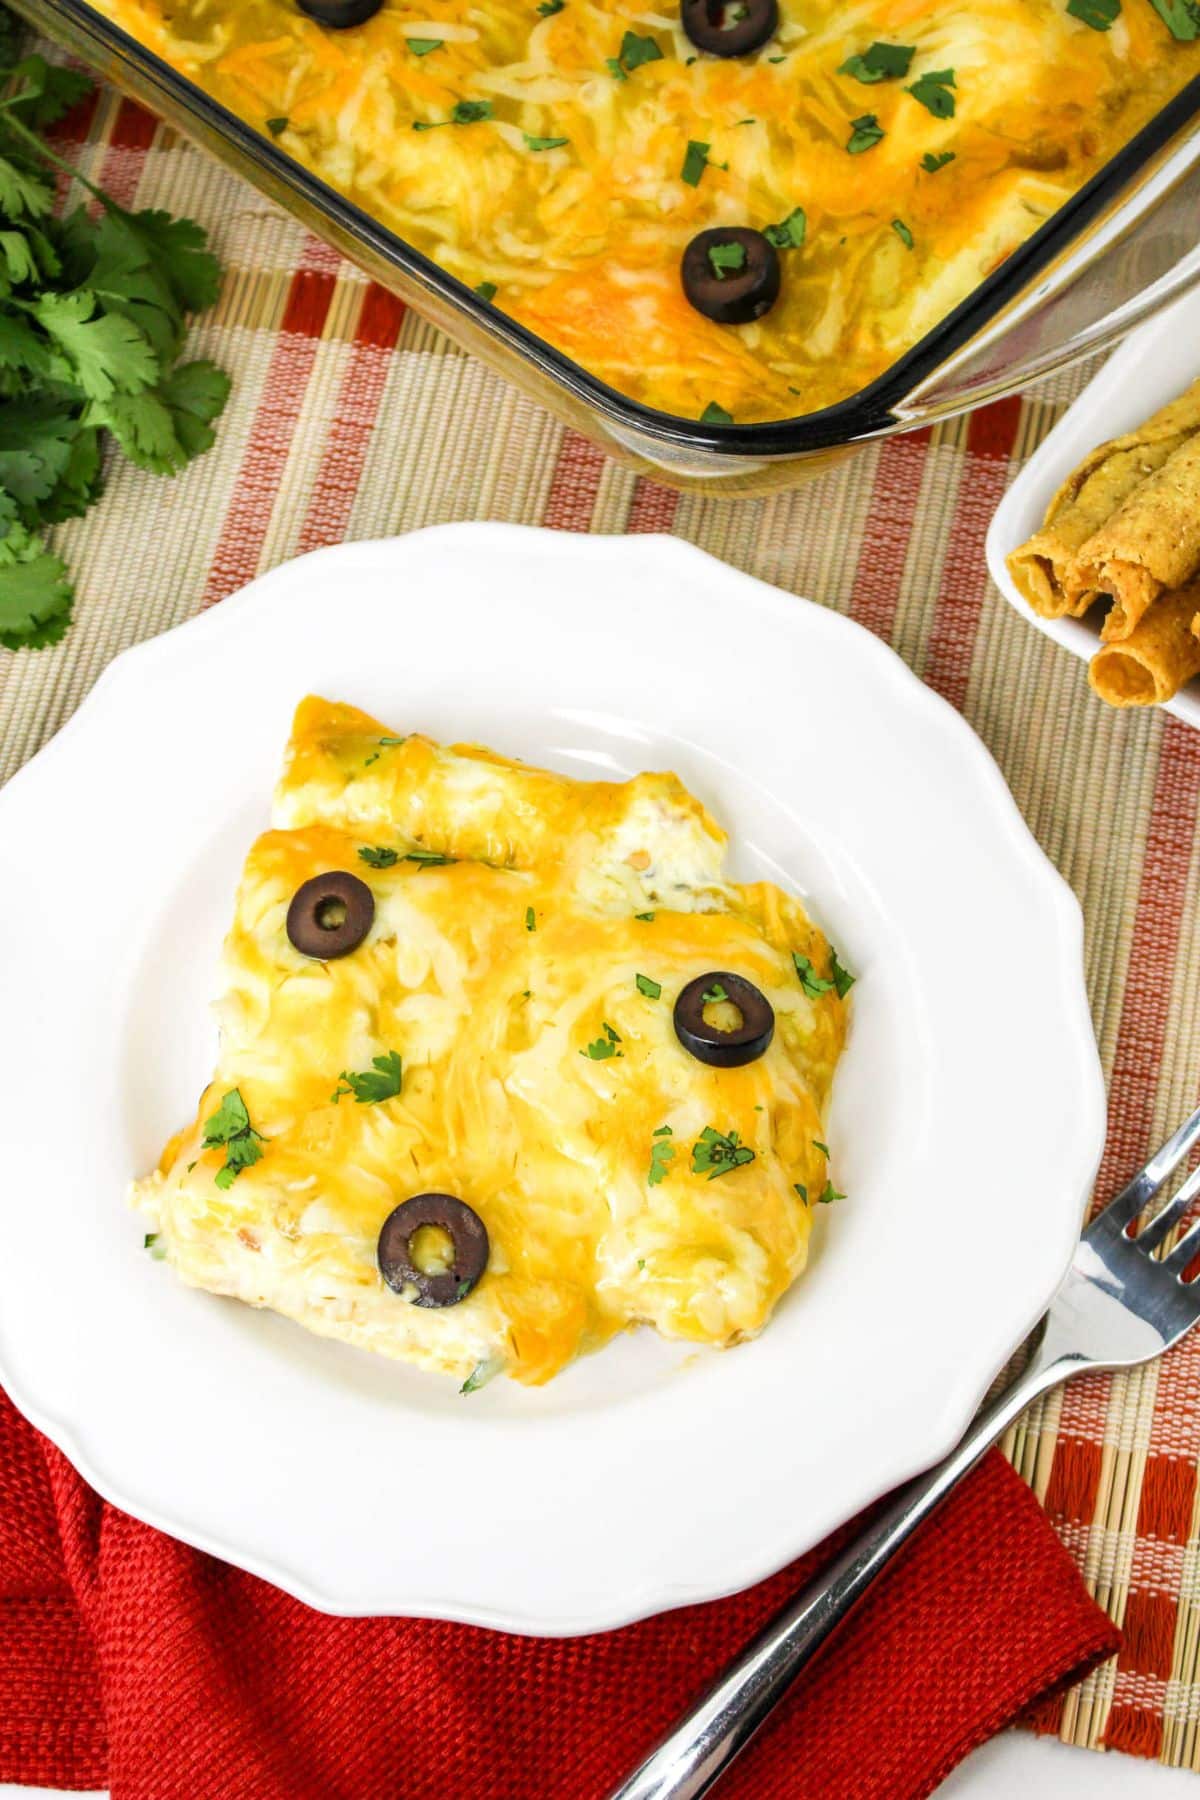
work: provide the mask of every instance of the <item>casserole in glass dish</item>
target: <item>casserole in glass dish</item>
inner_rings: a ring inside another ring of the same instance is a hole
[[[807,0],[688,0],[663,11],[618,12],[604,0],[22,0],[18,0],[30,17],[238,168],[390,287],[610,451],[665,480],[743,493],[796,480],[801,463],[990,399],[1107,343],[1200,275],[1195,239],[1200,68],[1200,9],[1185,0],[861,0],[853,8]]]

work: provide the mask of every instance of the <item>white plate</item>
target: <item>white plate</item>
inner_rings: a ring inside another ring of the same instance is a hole
[[[1137,426],[1182,391],[1200,374],[1200,291],[1199,287],[1132,333],[1109,359],[1022,468],[994,514],[986,540],[986,554],[991,578],[1024,619],[1077,656],[1089,661],[1099,645],[1098,627],[1085,620],[1041,618],[1022,598],[1005,565],[1005,557],[1040,529],[1048,504],[1062,482],[1095,446]],[[1192,680],[1163,708],[1193,726],[1200,726],[1200,680]]]
[[[4,1146],[0,1381],[98,1489],[124,1509],[335,1612],[433,1615],[536,1634],[594,1631],[753,1583],[951,1446],[996,1369],[1040,1313],[1065,1269],[1103,1138],[1103,1090],[1082,982],[1080,910],[1025,828],[995,766],[963,721],[868,632],[665,538],[586,538],[475,524],[324,551],[276,570],[219,608],[118,658],[70,724],[0,796],[0,888],[9,925],[0,942],[0,1141]],[[578,774],[673,766],[734,832],[736,873],[772,877],[803,893],[860,981],[831,1121],[834,1175],[851,1197],[822,1213],[814,1262],[758,1342],[718,1354],[632,1334],[536,1391],[501,1380],[465,1399],[453,1384],[317,1338],[276,1317],[185,1289],[141,1250],[142,1225],[122,1206],[126,1180],[151,1164],[211,1073],[214,965],[243,855],[266,813],[294,703],[310,688],[363,706],[393,725],[482,742]]]

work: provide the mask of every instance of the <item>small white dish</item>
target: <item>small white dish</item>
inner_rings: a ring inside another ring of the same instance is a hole
[[[1193,355],[1190,347],[1200,341],[1200,291],[1198,287],[1129,335],[1090,382],[1022,468],[994,514],[986,539],[986,556],[992,580],[1024,620],[1087,662],[1099,647],[1098,627],[1086,620],[1043,618],[1034,612],[1020,594],[1006,567],[1006,557],[1041,527],[1048,504],[1062,482],[1094,447],[1137,426],[1187,387],[1200,371],[1200,350]],[[1192,725],[1200,727],[1200,680],[1192,680],[1162,708]]]
[[[4,1144],[0,1382],[110,1501],[333,1612],[438,1616],[526,1633],[584,1633],[739,1589],[781,1566],[873,1498],[948,1450],[1001,1363],[1042,1312],[1067,1265],[1104,1136],[1104,1095],[1083,985],[1079,907],[1028,832],[994,764],[966,724],[870,634],[836,614],[775,591],[670,538],[594,538],[473,524],[323,551],[278,569],[217,609],[118,658],[60,735],[0,795],[0,879],[11,927],[0,939],[0,1139]],[[578,774],[673,766],[733,832],[738,877],[772,876],[802,894],[860,980],[829,1128],[835,1178],[851,1197],[822,1214],[813,1262],[757,1342],[711,1354],[634,1333],[535,1391],[501,1380],[464,1399],[453,1384],[311,1336],[280,1318],[184,1288],[142,1250],[142,1223],[123,1206],[128,1178],[150,1166],[210,1075],[216,958],[242,859],[266,812],[294,702],[309,689],[362,705],[393,725],[479,741]]]

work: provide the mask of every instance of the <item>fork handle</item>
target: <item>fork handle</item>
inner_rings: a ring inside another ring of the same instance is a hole
[[[766,1720],[786,1691],[922,1524],[1032,1400],[1079,1367],[1078,1359],[1052,1351],[1044,1339],[1023,1373],[979,1414],[970,1429],[944,1461],[896,1492],[868,1527],[816,1578],[778,1612],[609,1800],[695,1800],[707,1793]]]

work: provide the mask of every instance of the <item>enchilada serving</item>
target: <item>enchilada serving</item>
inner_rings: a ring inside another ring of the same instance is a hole
[[[861,390],[917,342],[1091,177],[1200,70],[1200,14],[1189,0],[878,0],[836,8],[824,0],[685,0],[682,8],[636,11],[580,0],[234,0],[98,0],[97,10],[494,306],[630,398],[684,418],[744,423],[797,417]]]

